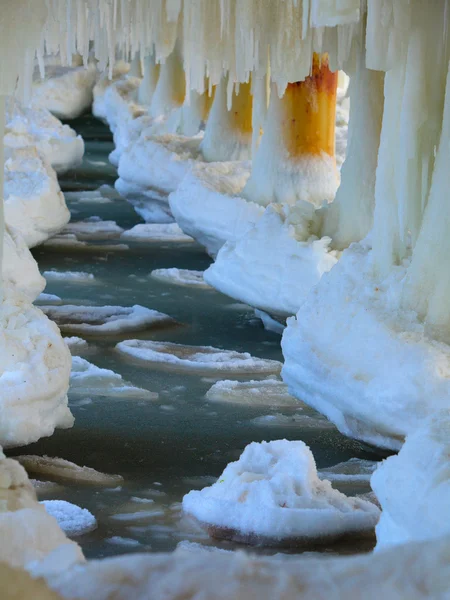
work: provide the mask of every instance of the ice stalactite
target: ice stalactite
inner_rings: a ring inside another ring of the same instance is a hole
[[[186,95],[186,85],[181,54],[178,47],[175,47],[174,51],[168,56],[166,60],[161,66],[158,82],[153,96],[150,108],[150,115],[156,118],[165,115],[182,106]]]
[[[129,75],[132,76],[141,78],[143,76],[142,69],[140,53],[138,52],[136,53],[135,53],[130,64],[130,68]]]
[[[155,63],[155,59],[153,54],[148,54],[143,61],[143,79],[138,91],[138,103],[146,106],[150,106],[152,98],[157,86],[160,72],[160,65]]]
[[[251,82],[238,84],[234,89],[231,83],[231,106],[228,101],[229,95],[230,80],[226,76],[217,87],[213,103],[206,126],[204,138],[201,145],[202,154],[207,162],[246,160],[250,159],[252,143],[252,115],[253,97],[251,91]]]
[[[274,202],[294,204],[299,200],[310,202],[317,206],[333,199],[338,185],[338,179],[334,151],[334,145],[337,81],[337,74],[330,70],[327,55],[321,56],[315,54],[313,60],[311,74],[303,81],[288,84],[285,94],[280,98],[275,85],[272,90],[265,131],[252,165],[252,173],[242,195],[252,201],[265,205]]]
[[[205,92],[201,94],[192,89],[188,95],[182,107],[168,118],[167,123],[167,131],[175,131],[182,135],[189,137],[195,136],[201,129],[207,121],[215,94],[215,89],[214,87],[210,96],[206,85]]]

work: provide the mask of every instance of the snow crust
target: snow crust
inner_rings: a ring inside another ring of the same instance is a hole
[[[59,305],[55,306],[50,305],[39,307],[47,316],[56,322],[62,331],[75,334],[106,334],[111,335],[141,330],[174,324],[174,320],[166,314],[138,305],[130,307],[106,306]]]
[[[154,364],[170,369],[195,373],[202,372],[262,373],[279,373],[281,365],[278,361],[256,358],[247,353],[242,353],[229,350],[224,350],[208,346],[191,346],[165,342],[156,342],[148,340],[127,340],[117,344],[116,349],[120,352],[145,363]]]
[[[105,396],[111,398],[129,398],[152,399],[158,398],[158,394],[136,387],[131,384],[124,381],[121,375],[109,369],[100,368],[86,360],[78,356],[72,356],[72,369],[70,379],[70,392],[71,396],[93,397],[100,396]],[[73,344],[68,344],[71,349]]]
[[[274,544],[288,541],[295,543],[310,541],[323,541],[353,533],[367,532],[374,528],[381,512],[373,504],[357,498],[351,498],[333,489],[330,482],[319,480],[313,454],[303,442],[289,442],[285,439],[272,442],[252,443],[246,447],[239,460],[228,465],[216,483],[200,491],[192,491],[183,498],[183,510],[205,525],[211,535],[255,543],[263,541]]]
[[[55,518],[62,531],[69,537],[74,537],[85,534],[97,528],[97,522],[94,516],[88,510],[63,500],[45,500],[40,502],[49,515]]]
[[[252,380],[243,382],[230,380],[224,380],[216,382],[207,392],[205,396],[208,401],[247,405],[250,406],[299,406],[299,401],[289,395],[287,387],[282,381],[272,377],[264,380]]]
[[[203,271],[181,269],[175,268],[161,269],[156,269],[151,272],[151,277],[158,280],[172,284],[182,286],[206,289],[212,289],[204,280]]]
[[[121,235],[121,239],[128,241],[157,242],[177,242],[179,243],[192,242],[193,238],[183,233],[180,227],[175,223],[163,224],[165,223],[147,223],[136,225],[129,230],[124,231]]]

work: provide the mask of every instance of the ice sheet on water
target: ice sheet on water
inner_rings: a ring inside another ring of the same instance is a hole
[[[194,242],[193,238],[183,233],[180,227],[175,223],[170,223],[166,224],[160,223],[146,223],[135,225],[132,229],[124,231],[120,237],[124,240],[129,241],[162,242]]]
[[[251,406],[301,406],[300,402],[289,394],[287,386],[279,379],[273,377],[263,380],[253,380],[244,382],[228,380],[217,381],[206,393],[206,399],[213,402],[218,402],[240,404]]]
[[[99,217],[93,216],[81,221],[69,223],[64,229],[62,233],[74,234],[80,240],[106,240],[119,238],[124,230],[113,220],[104,221]]]
[[[58,296],[53,294],[43,293],[41,293],[37,298],[35,302],[36,303],[41,304],[39,303],[54,304],[58,304],[62,303],[62,299]]]
[[[56,322],[60,329],[64,332],[79,334],[116,334],[142,330],[175,324],[174,319],[163,313],[137,305],[131,307],[111,306],[93,306],[73,305],[47,306],[43,305],[41,309],[50,319]]]
[[[60,271],[52,270],[50,271],[45,271],[43,275],[47,281],[57,281],[74,282],[78,283],[83,282],[87,282],[92,283],[95,279],[94,275],[90,273],[79,271]]]
[[[75,537],[89,532],[97,528],[97,522],[94,516],[88,510],[63,500],[45,500],[40,503],[44,506],[47,513],[54,517],[65,534],[70,537]]]
[[[30,455],[22,455],[15,458],[25,469],[29,473],[53,478],[59,480],[89,485],[111,487],[123,484],[123,479],[121,475],[108,474],[100,472],[92,468],[85,466],[80,466],[67,460],[57,457]]]
[[[111,244],[90,244],[85,241],[80,241],[74,233],[62,233],[56,235],[43,244],[45,246],[49,248],[59,248],[84,251],[85,252],[99,252],[120,251],[129,250],[129,246],[121,243]]]
[[[156,269],[151,272],[151,277],[160,281],[176,285],[206,289],[214,289],[204,281],[203,275],[203,271],[192,270],[173,268],[169,268],[167,269]]]
[[[356,458],[352,458],[347,461],[339,463],[333,466],[324,468],[319,471],[319,477],[324,478],[333,482],[352,483],[369,483],[372,475],[380,463],[379,462]]]
[[[299,413],[288,415],[278,413],[274,414],[266,415],[254,418],[250,422],[255,425],[269,427],[277,427],[305,429],[313,429],[322,430],[335,429],[334,425],[325,418],[319,415],[313,417],[311,416]]]
[[[195,373],[210,372],[247,373],[271,373],[278,374],[281,369],[281,362],[253,357],[248,353],[243,353],[231,350],[225,350],[208,346],[194,346],[184,345],[167,342],[158,342],[147,340],[127,340],[116,345],[119,352],[145,363],[157,365],[175,370]]]
[[[114,545],[126,547],[137,547],[141,546],[141,543],[137,540],[131,538],[127,538],[119,536],[114,536],[112,537],[104,539],[106,540],[104,541],[108,543]]]
[[[84,350],[87,350],[88,346],[87,341],[79,337],[74,336],[70,337],[64,337],[64,340],[68,346],[70,351],[71,351],[72,355]]]
[[[137,399],[158,399],[158,394],[147,390],[136,387],[131,384],[124,381],[121,375],[111,370],[100,368],[84,359],[78,356],[72,356],[72,367],[69,392],[71,396],[81,397],[103,396],[114,398]]]

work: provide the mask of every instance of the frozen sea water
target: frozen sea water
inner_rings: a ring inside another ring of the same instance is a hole
[[[272,414],[293,417],[300,407],[251,406],[209,402],[204,396],[214,382],[200,374],[168,372],[128,361],[113,349],[119,340],[113,336],[90,335],[86,358],[98,367],[112,370],[132,385],[160,394],[157,400],[98,397],[83,396],[78,388],[70,400],[76,422],[71,430],[58,431],[50,438],[14,452],[59,457],[108,473],[123,475],[124,481],[119,485],[105,488],[65,482],[54,492],[40,493],[40,499],[65,500],[89,510],[97,519],[98,529],[76,538],[89,558],[143,551],[172,551],[182,540],[231,549],[237,545],[210,541],[201,529],[181,514],[180,503],[183,495],[192,489],[204,487],[220,475],[227,463],[238,458],[245,446],[252,441],[300,438],[312,448],[319,469],[354,458],[377,460],[381,457],[360,444],[344,437],[333,427],[322,429],[294,425],[290,427],[272,422],[270,427],[263,427],[253,420]],[[80,252],[73,248],[41,247],[33,251],[42,271],[78,271],[93,273],[97,284],[92,286],[61,280],[49,281],[46,292],[60,297],[63,304],[84,304],[130,306],[137,304],[166,313],[181,323],[181,327],[146,331],[129,337],[194,345],[205,345],[231,349],[267,359],[282,360],[279,335],[266,331],[252,309],[211,290],[179,287],[151,278],[151,270],[174,268],[204,271],[212,261],[196,243],[150,243],[126,240],[130,250],[118,253],[108,249],[112,241],[89,240],[97,246],[93,252]],[[71,123],[86,140],[85,162],[75,171],[67,174],[60,180],[75,222],[94,216],[114,221],[125,230],[143,222],[135,211],[113,189],[116,172],[106,159],[113,146],[109,131],[89,115]],[[353,546],[324,548],[328,551],[355,552],[370,548]],[[364,491],[349,484],[344,491],[350,495]],[[312,418],[318,415],[308,407],[300,412]],[[256,379],[255,374],[236,378],[243,380]],[[143,512],[132,520],[129,514]]]

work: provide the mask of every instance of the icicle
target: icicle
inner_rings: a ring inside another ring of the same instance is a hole
[[[158,82],[160,71],[160,65],[156,65],[155,62],[154,55],[148,55],[144,58],[143,75],[143,79],[138,91],[138,102],[143,105],[150,106],[152,98]]]

